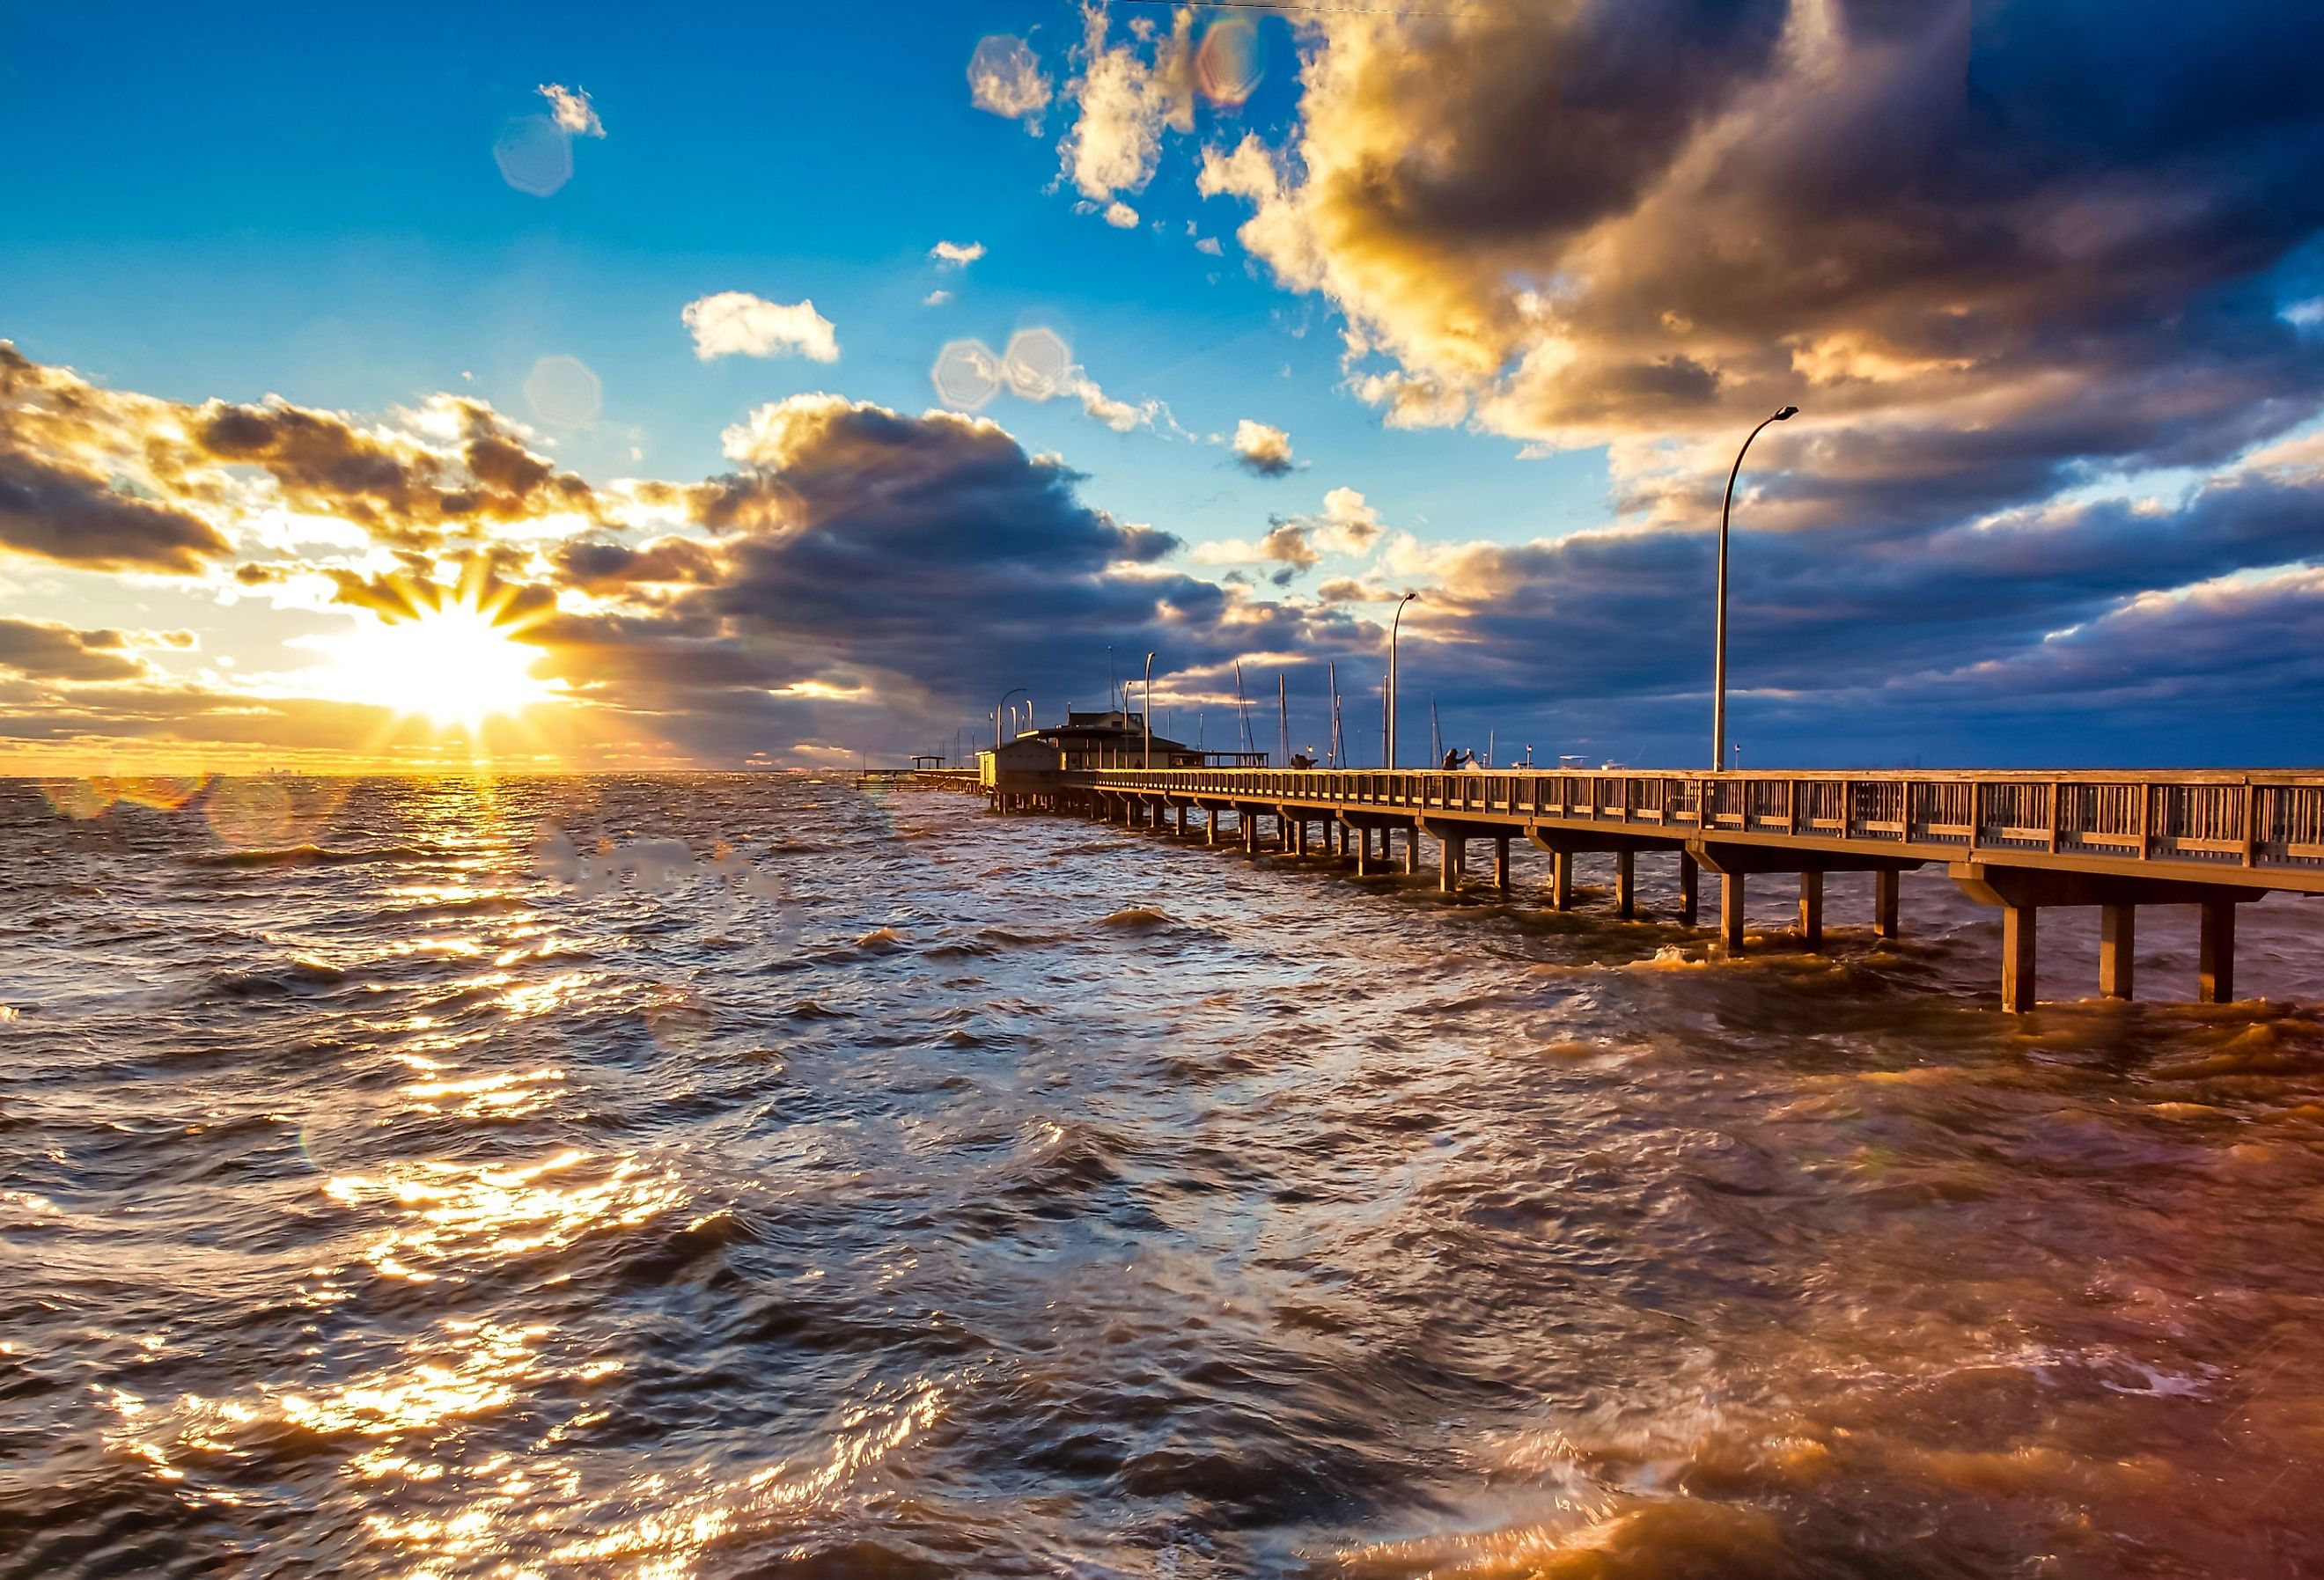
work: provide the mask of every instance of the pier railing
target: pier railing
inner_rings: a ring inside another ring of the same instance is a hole
[[[1653,773],[1624,770],[1110,770],[1069,777],[1091,789],[1227,802],[1273,803],[1531,824],[1584,825],[1665,838],[1738,836],[1895,846],[1899,855],[1966,859],[1988,851],[2253,868],[2324,870],[2324,772],[2146,773],[1861,772]]]

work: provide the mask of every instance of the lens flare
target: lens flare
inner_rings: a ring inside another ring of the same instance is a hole
[[[1036,401],[1046,401],[1059,392],[1072,368],[1072,353],[1063,337],[1050,328],[1038,327],[1019,330],[1010,340],[1002,365],[1002,377],[1012,393]]]
[[[119,798],[115,781],[103,777],[81,778],[49,778],[37,781],[42,793],[52,809],[61,816],[78,821],[92,819],[106,813]]]
[[[547,115],[515,117],[505,125],[493,148],[493,155],[504,181],[514,189],[543,198],[555,194],[574,174],[570,134]]]
[[[539,358],[524,383],[523,392],[529,405],[541,420],[555,427],[585,428],[595,422],[602,411],[603,385],[597,374],[577,357],[561,355]]]
[[[1194,73],[1197,88],[1212,104],[1224,107],[1238,107],[1248,100],[1264,76],[1264,49],[1256,27],[1245,19],[1228,17],[1210,25],[1195,52]]]
[[[203,815],[222,844],[237,850],[274,850],[318,843],[326,825],[343,808],[347,793],[347,781],[340,779],[223,778],[214,782],[203,803]]]
[[[1001,383],[1001,364],[989,346],[977,338],[949,342],[942,347],[932,371],[932,380],[938,397],[946,407],[962,411],[979,411],[997,394]]]

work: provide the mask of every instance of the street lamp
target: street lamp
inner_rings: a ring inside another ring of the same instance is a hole
[[[1401,614],[1406,605],[1418,597],[1417,592],[1407,592],[1398,602],[1392,620],[1391,633],[1390,663],[1388,676],[1388,739],[1385,767],[1393,770],[1396,766],[1397,741],[1397,643]]]
[[[1001,736],[1001,716],[1010,701],[1015,695],[1028,694],[1028,688],[1019,687],[1012,689],[1003,695],[994,711],[995,744],[997,748],[1002,744]]]
[[[1756,426],[1737,454],[1723,499],[1718,546],[1714,692],[1714,772],[1723,769],[1726,754],[1726,684],[1728,642],[1729,524],[1733,492],[1745,454],[1760,432],[1772,422],[1787,420],[1798,413],[1798,407],[1787,404]]]
[[[1151,672],[1155,653],[1150,651],[1146,655],[1144,687],[1144,707],[1142,717],[1144,735],[1144,769],[1151,770]]]

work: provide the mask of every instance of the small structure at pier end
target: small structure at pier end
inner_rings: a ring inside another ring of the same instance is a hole
[[[979,752],[979,785],[1000,811],[1062,810],[1067,775],[1083,775],[1103,770],[1254,768],[1268,765],[1265,753],[1213,753],[1149,732],[1144,713],[1115,709],[1097,712],[1068,712],[1065,724],[1024,731],[1010,741]]]

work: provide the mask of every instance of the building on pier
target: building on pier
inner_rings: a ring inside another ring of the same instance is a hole
[[[1139,711],[1114,709],[1092,712],[1069,711],[1065,724],[1022,732],[1013,740],[978,753],[981,785],[1001,806],[1053,808],[1064,775],[1120,769],[1263,768],[1269,764],[1266,753],[1211,753],[1166,736],[1148,734],[1146,716]]]

